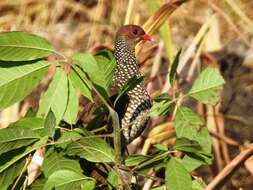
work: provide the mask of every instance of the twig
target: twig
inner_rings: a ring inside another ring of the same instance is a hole
[[[143,186],[142,190],[149,190],[151,188],[154,181],[154,180],[150,178],[147,180],[146,181]],[[152,168],[148,173],[148,175],[153,176],[155,175],[155,170]]]
[[[17,185],[23,174],[26,170],[31,160],[31,157],[28,157],[26,160],[25,164],[20,173],[17,179],[11,189],[12,190],[14,190]]]
[[[215,117],[216,123],[219,133],[220,134],[224,136],[225,134],[225,127],[223,115],[219,112],[221,105],[220,103],[214,107],[215,116],[216,115],[218,116],[216,117]],[[223,140],[221,143],[220,141],[221,146],[221,150],[225,163],[228,164],[231,160],[229,154],[227,143],[226,144]]]
[[[238,155],[227,165],[226,166],[213,180],[209,183],[205,189],[206,190],[211,190],[215,189],[215,187],[221,183],[227,176],[233,172],[233,170],[253,154],[253,144],[249,144],[251,145],[246,149],[244,150]]]
[[[217,128],[214,117],[214,110],[212,106],[210,105],[206,105],[207,113],[207,127],[210,132],[213,132],[218,133]],[[218,140],[216,138],[212,138],[214,152],[217,164],[218,171],[221,171],[223,167],[223,162],[221,156],[220,148],[220,144]]]
[[[240,146],[240,144],[236,141],[224,135],[220,134],[210,131],[210,134],[216,138],[217,138],[223,141],[227,144],[233,146]]]

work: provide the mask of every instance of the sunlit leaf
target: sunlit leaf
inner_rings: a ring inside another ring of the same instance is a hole
[[[71,124],[75,124],[77,117],[79,105],[79,99],[75,89],[73,86],[72,82],[69,78],[68,81],[68,100],[66,110],[64,114],[63,118],[67,123]]]
[[[175,143],[173,147],[175,149],[180,151],[189,152],[194,152],[192,153],[196,152],[201,151],[201,147],[197,141],[190,140],[185,138],[177,138]]]
[[[87,177],[82,174],[69,170],[57,170],[51,175],[49,177],[43,188],[43,190],[50,190],[54,188],[56,189],[65,190],[82,190],[83,185],[89,180],[91,179]]]
[[[43,179],[37,179],[33,184],[32,182],[31,189],[32,190],[42,190],[45,183],[46,183],[47,179],[45,178],[41,178]]]
[[[194,140],[201,146],[201,150],[193,152],[186,152],[186,154],[182,160],[182,163],[186,169],[190,172],[202,165],[208,165],[212,163],[212,156],[211,152],[212,148],[212,141],[207,128],[206,127],[202,127],[199,131],[197,135]]]
[[[66,148],[66,147],[69,143],[73,143],[72,142],[77,140],[81,138],[82,136],[78,131],[77,133],[77,129],[75,129],[71,131],[67,131],[63,133],[62,133],[61,137],[57,140],[57,145],[56,145],[57,147]]]
[[[209,67],[208,67],[200,73],[200,74],[195,81],[189,93],[189,95],[201,102],[207,104],[215,105],[217,103],[219,96],[218,97],[220,89],[221,91],[222,86],[225,82],[218,69],[217,68]]]
[[[167,189],[174,190],[192,190],[192,182],[190,174],[188,172],[181,163],[174,158],[171,158],[168,162],[166,167],[165,180],[166,185]]]
[[[196,180],[195,178],[192,182],[192,190],[204,190],[206,188],[206,184],[205,183],[202,179],[198,178]]]
[[[44,124],[45,120],[43,118],[31,117],[26,117],[24,118],[23,118],[15,122],[10,124],[8,127],[9,128],[26,128],[35,132],[41,136],[41,137],[46,135],[48,133],[45,131]]]
[[[149,113],[150,116],[152,117],[156,117],[161,116],[166,114],[170,111],[171,105],[171,101],[163,100],[159,102],[154,102]]]
[[[44,127],[49,137],[53,137],[55,132],[56,123],[56,119],[53,112],[51,111],[50,110],[45,120],[45,122]]]
[[[96,86],[99,91],[103,91],[102,95],[103,94],[107,94],[107,91],[111,83],[114,72],[115,66],[116,68],[116,63],[114,58],[111,52],[107,51],[103,51],[101,52],[100,52],[94,56],[90,54],[86,53],[79,53],[75,55],[73,59],[75,64],[79,65],[83,70],[83,71],[87,73],[91,80]]]
[[[12,32],[4,32],[0,33],[0,60],[7,61],[26,61],[33,60],[41,58],[46,57],[55,52],[54,49],[50,43],[48,42],[43,38],[26,32],[21,32],[16,31]]]
[[[107,181],[109,190],[113,190],[118,184],[118,176],[116,172],[114,171],[110,171],[108,175]]]
[[[26,128],[11,128],[7,127],[7,128],[0,129],[0,155],[11,150],[16,149],[21,147],[26,146],[36,141],[37,140],[39,140],[40,136],[34,132]]]
[[[57,68],[56,72],[47,90],[41,99],[39,109],[37,115],[41,117],[46,117],[50,110],[53,112],[56,118],[57,123],[61,120],[65,111],[67,105],[68,93],[68,80],[66,75],[62,69],[61,68]]]
[[[206,164],[201,158],[189,156],[190,155],[185,155],[183,158],[181,164],[182,162],[182,164],[188,172],[192,172],[193,171],[199,167],[204,164]]]
[[[159,143],[156,144],[152,146],[156,147],[158,150],[167,151],[168,151],[168,147],[166,145]]]
[[[21,100],[32,92],[32,91],[39,83],[43,78],[47,72],[49,65],[46,61],[37,61],[32,62],[0,62],[0,111],[9,106]]]
[[[127,157],[125,161],[125,165],[128,166],[135,166],[141,163],[142,162],[143,162],[151,158],[150,156],[144,155],[131,155]]]
[[[175,122],[175,126],[176,134],[178,138],[184,137],[189,139],[191,140],[195,140],[196,137],[198,132],[200,129],[204,124],[203,120],[195,113],[190,109],[185,107],[179,107],[176,113]]]
[[[84,137],[72,143],[67,146],[67,148],[66,153],[71,156],[76,155],[77,155],[88,160],[88,161],[95,162],[113,162],[114,160],[115,155],[114,151],[105,141],[100,138],[96,137]]]
[[[201,146],[203,151],[204,152],[208,154],[210,154],[212,149],[212,141],[208,131],[207,127],[203,127],[198,133],[198,134],[194,140],[198,142]]]
[[[84,72],[76,65],[72,65],[72,69],[68,77],[71,82],[76,89],[80,90],[81,94],[87,98],[92,101],[93,99],[92,100],[91,88],[88,86],[87,81],[88,80]]]
[[[42,166],[42,170],[45,176],[48,177],[54,173],[55,171],[62,170],[64,169],[73,171],[77,173],[82,173],[82,170],[78,161],[79,160],[72,160],[63,156],[61,153],[57,153],[55,150],[54,152],[48,155],[46,155]]]

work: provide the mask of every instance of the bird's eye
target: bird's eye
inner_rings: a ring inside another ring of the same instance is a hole
[[[138,30],[136,29],[134,29],[132,33],[135,35],[139,34],[138,33]]]

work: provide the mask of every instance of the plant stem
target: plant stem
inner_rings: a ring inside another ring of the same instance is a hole
[[[31,157],[28,157],[26,160],[25,164],[20,173],[17,179],[11,189],[12,190],[14,190],[17,185],[23,174],[26,170],[28,166],[31,161]]]
[[[122,164],[121,163],[121,140],[120,127],[119,122],[118,115],[113,109],[109,108],[109,111],[112,118],[113,130],[114,137],[113,139],[114,143],[115,155],[115,160],[118,165]]]
[[[113,138],[115,153],[115,159],[116,165],[120,165],[121,163],[121,140],[120,127],[118,115],[114,110],[104,98],[98,91],[90,80],[83,81],[82,77],[81,77],[75,69],[73,66],[72,68],[79,77],[83,82],[88,84],[95,92],[106,106],[109,110],[110,115],[112,120],[113,130],[113,134],[114,138]],[[83,70],[82,71],[86,74]],[[88,80],[88,75],[87,78]]]

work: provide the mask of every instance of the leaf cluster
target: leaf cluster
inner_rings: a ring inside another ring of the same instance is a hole
[[[165,187],[174,190],[182,190],[201,189],[203,184],[191,177],[191,172],[202,165],[210,164],[212,160],[211,141],[208,131],[203,120],[193,111],[186,107],[177,105],[177,101],[182,101],[187,97],[191,97],[202,103],[214,105],[218,99],[218,93],[224,83],[223,79],[216,68],[208,67],[202,71],[195,81],[187,94],[172,97],[167,94],[163,94],[156,98],[150,113],[151,118],[166,115],[174,106],[175,114],[175,125],[176,139],[174,145],[170,147],[160,144],[155,144],[153,152],[147,155],[130,155],[123,159],[120,155],[120,128],[117,114],[114,110],[114,106],[120,98],[142,81],[143,77],[131,79],[121,90],[114,103],[110,101],[109,88],[111,84],[116,63],[111,52],[103,51],[95,55],[84,53],[78,53],[67,60],[71,71],[67,72],[61,67],[66,61],[59,60],[49,63],[45,58],[54,54],[60,54],[44,38],[23,32],[0,33],[0,110],[22,100],[34,90],[44,78],[51,64],[55,67],[55,71],[48,87],[41,97],[38,112],[30,114],[0,131],[0,190],[20,188],[47,190],[56,189],[90,190],[103,186],[108,189],[117,188],[122,181],[119,169],[123,167],[133,175],[149,178],[148,171],[152,168],[157,171],[165,170],[164,174],[163,185],[154,189],[161,189]],[[90,101],[95,101],[94,93],[101,99],[102,105],[94,112],[95,118],[86,128],[78,122],[79,104],[79,98],[80,94]],[[36,162],[31,158],[36,150],[44,147],[45,151],[43,162],[39,170],[40,176],[29,186],[25,177],[29,174],[26,167],[31,163]],[[171,84],[175,85],[177,67],[180,53],[178,53],[172,66],[170,77]],[[92,173],[96,167],[103,175],[103,182],[97,179]],[[103,130],[111,125],[114,133],[98,133],[99,130]],[[105,113],[110,113],[106,117],[106,124],[102,121],[104,117],[98,117]],[[113,137],[114,143],[114,148],[106,140]],[[182,153],[181,157],[175,157],[174,152]],[[92,126],[96,121],[100,126]]]

